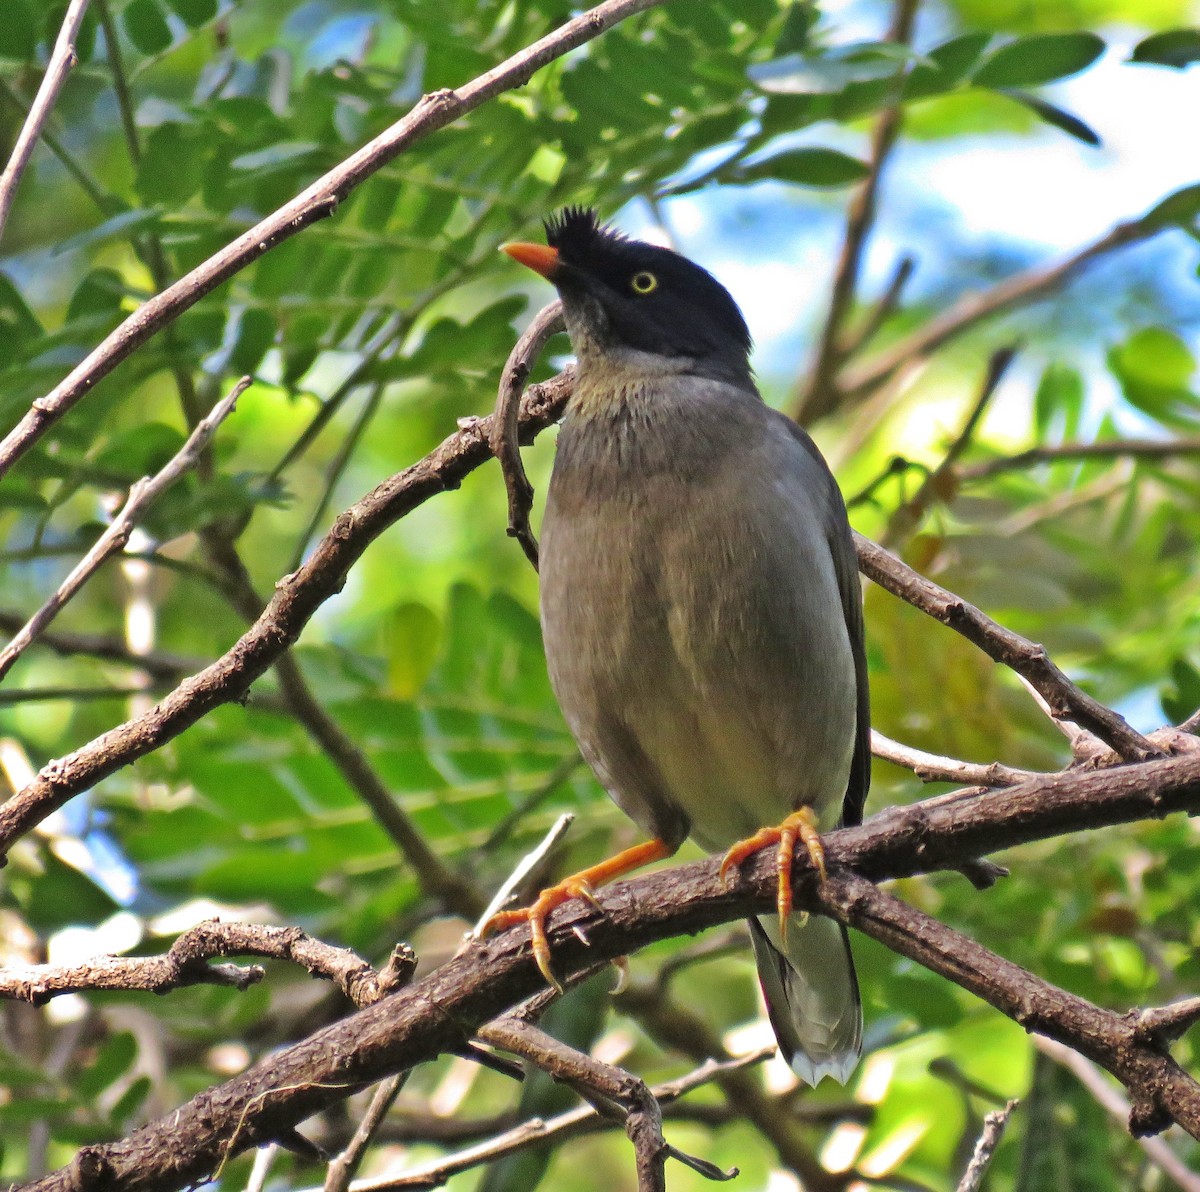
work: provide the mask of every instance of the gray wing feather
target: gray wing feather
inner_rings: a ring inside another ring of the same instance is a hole
[[[841,818],[842,826],[852,826],[861,822],[871,776],[870,707],[862,597],[857,564],[857,555],[841,492],[824,458],[806,431],[791,420],[779,415],[792,435],[808,454],[819,463],[828,480],[828,500],[827,533],[846,625],[852,648],[856,675],[857,717],[854,753]]]

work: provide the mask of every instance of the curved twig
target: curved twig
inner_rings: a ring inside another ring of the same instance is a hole
[[[538,545],[529,523],[529,514],[532,508],[533,490],[523,466],[518,435],[518,419],[521,396],[528,376],[548,341],[565,327],[561,300],[556,299],[540,310],[512,349],[502,373],[489,436],[489,445],[500,464],[507,488],[509,519],[507,534],[517,539],[534,569],[538,569]]]

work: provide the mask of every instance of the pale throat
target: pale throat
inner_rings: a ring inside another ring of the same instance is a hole
[[[602,349],[592,340],[576,343],[578,367],[577,379],[570,405],[570,415],[586,417],[614,414],[617,410],[650,406],[656,396],[671,379],[690,372],[695,364],[686,357],[661,355],[630,348]]]

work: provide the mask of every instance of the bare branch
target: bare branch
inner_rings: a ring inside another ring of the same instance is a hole
[[[106,732],[67,757],[47,763],[34,781],[0,806],[0,857],[6,854],[13,842],[74,796],[116,770],[164,744],[219,705],[244,697],[251,685],[290,647],[319,605],[340,591],[349,568],[387,527],[437,493],[456,487],[466,475],[490,458],[488,442],[489,419],[480,419],[457,431],[425,458],[388,480],[341,514],[301,568],[278,582],[271,600],[248,631],[217,661],[181,683],[150,710]],[[553,423],[570,393],[570,376],[565,374],[529,388],[522,405],[522,424],[532,434]]]
[[[167,953],[159,956],[105,957],[73,966],[39,965],[0,970],[0,996],[41,1004],[58,995],[95,990],[143,990],[161,994],[177,988],[198,984],[233,985],[242,990],[262,979],[265,971],[259,966],[207,965],[207,961],[216,956],[250,955],[280,959],[303,965],[311,974],[333,980],[356,1006],[370,1005],[398,985],[394,975],[389,986],[381,986],[380,976],[369,964],[350,950],[322,943],[296,927],[285,928],[209,920],[181,934]]]
[[[565,327],[561,301],[556,299],[539,311],[511,351],[502,373],[489,439],[490,448],[500,464],[507,488],[509,516],[508,535],[517,539],[534,569],[538,568],[538,546],[529,523],[529,514],[532,507],[533,489],[524,470],[518,439],[518,419],[521,395],[528,377],[548,341]]]
[[[1039,776],[1037,772],[1009,767],[998,762],[985,764],[973,763],[934,754],[895,741],[872,729],[871,739],[872,751],[875,756],[912,771],[923,782],[953,782],[991,788],[1008,787]]]
[[[899,94],[905,74],[900,69],[895,80],[897,99],[879,115],[872,133],[868,173],[851,197],[841,251],[830,292],[829,304],[814,360],[807,379],[794,401],[794,416],[801,425],[811,425],[834,410],[840,401],[835,378],[848,357],[843,328],[855,299],[863,253],[874,222],[879,187],[885,165],[899,132],[902,120],[902,107]],[[896,44],[908,44],[918,0],[896,0],[887,40]]]
[[[1034,976],[875,887],[868,881],[942,868],[987,852],[1051,835],[1200,808],[1200,755],[1192,754],[1134,765],[1048,776],[965,802],[892,809],[865,824],[826,835],[828,880],[820,886],[806,855],[796,859],[796,907],[831,914],[977,994],[1030,1030],[1058,1039],[1099,1063],[1129,1087],[1133,1104],[1131,1127],[1137,1134],[1160,1130],[1172,1119],[1200,1138],[1200,1087],[1136,1027],[1136,1018],[1097,1007]],[[483,1025],[543,988],[524,925],[475,944],[414,985],[261,1061],[246,1072],[117,1142],[83,1148],[71,1167],[28,1186],[42,1192],[93,1192],[101,1183],[111,1192],[166,1192],[203,1178],[229,1157],[287,1134],[297,1122],[368,1084],[460,1047]],[[773,855],[749,861],[723,888],[716,857],[612,886],[597,893],[599,909],[577,899],[555,912],[550,935],[558,971],[568,975],[661,939],[768,910],[777,890]]]
[[[572,813],[563,813],[556,820],[539,844],[523,857],[479,916],[470,934],[471,939],[479,939],[484,926],[512,899],[523,883],[568,831],[575,818]]]
[[[970,1162],[957,1188],[957,1192],[979,1192],[988,1167],[1010,1116],[1019,1103],[1015,1100],[1009,1100],[1003,1109],[990,1112],[985,1115],[982,1132],[977,1142]]]
[[[898,263],[884,291],[863,320],[860,328],[844,341],[843,350],[847,359],[863,351],[875,337],[886,321],[896,309],[916,266],[915,258],[905,255]]]
[[[1,239],[14,200],[17,187],[67,76],[77,62],[74,44],[88,5],[88,0],[71,0],[63,19],[42,82],[15,144],[8,163],[0,177],[0,235]]]
[[[221,423],[233,410],[237,400],[251,383],[251,377],[243,377],[234,388],[195,428],[182,447],[162,469],[152,477],[145,477],[133,484],[122,508],[94,545],[73,569],[56,591],[0,652],[0,679],[5,675],[19,656],[106,560],[116,554],[125,546],[138,519],[151,504],[193,466]]]
[[[1160,751],[1152,742],[1131,728],[1123,718],[1082,691],[1051,661],[1042,645],[1032,642],[998,624],[974,606],[922,576],[880,546],[856,533],[855,538],[860,570],[874,582],[967,638],[995,660],[1009,667],[1026,679],[1046,700],[1054,717],[1073,720],[1093,733],[1129,761],[1160,755]]]
[[[1058,262],[1035,268],[1011,278],[982,293],[972,294],[932,319],[916,332],[862,365],[848,370],[840,379],[839,386],[844,399],[865,397],[910,362],[924,357],[987,319],[1004,311],[1029,303],[1058,289],[1092,261],[1114,251],[1157,235],[1165,226],[1162,221],[1144,216],[1118,224],[1097,240]]]
[[[956,475],[961,484],[987,479],[1004,472],[1023,469],[1042,463],[1077,462],[1095,459],[1132,458],[1164,460],[1176,457],[1200,454],[1200,437],[1185,437],[1170,439],[1118,439],[1085,443],[1065,443],[1057,445],[1035,447],[1009,456],[1002,456],[975,464],[959,466]]]
[[[970,443],[978,424],[1016,353],[1015,347],[1009,346],[996,351],[990,356],[985,376],[975,401],[963,425],[938,465],[927,474],[913,497],[894,510],[880,538],[880,544],[891,550],[909,538],[934,502],[952,497],[958,486],[956,463]]]
[[[661,4],[667,0],[605,0],[458,89],[447,89],[423,96],[408,114],[288,202],[173,284],[150,299],[120,325],[51,392],[37,401],[0,445],[0,478],[54,424],[122,360],[207,294],[275,246],[333,212],[358,185],[418,141],[462,117],[498,95],[526,83],[537,70],[631,16]]]
[[[361,1163],[366,1151],[408,1077],[408,1071],[389,1077],[376,1089],[369,1106],[351,1140],[338,1157],[329,1164],[322,1192],[346,1192]]]

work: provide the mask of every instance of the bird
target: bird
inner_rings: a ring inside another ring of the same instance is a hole
[[[637,867],[672,855],[689,836],[708,852],[724,852],[721,876],[763,847],[777,848],[778,914],[748,920],[760,983],[780,1050],[799,1079],[814,1087],[825,1075],[845,1084],[862,1054],[862,1009],[848,933],[831,918],[792,914],[791,863],[797,841],[825,878],[820,830],[860,823],[870,780],[869,699],[861,592],[852,533],[838,483],[807,432],[761,399],[750,364],[751,332],[733,297],[708,271],[679,253],[627,237],[585,207],[568,207],[545,221],[546,244],[519,242],[501,246],[509,256],[546,278],[558,290],[578,372],[561,426],[540,534],[540,609],[546,660],[553,690],[582,755],[617,804],[651,839],[548,888],[530,907],[499,912],[489,931],[529,921],[538,965],[555,986],[545,922],[555,907]]]

